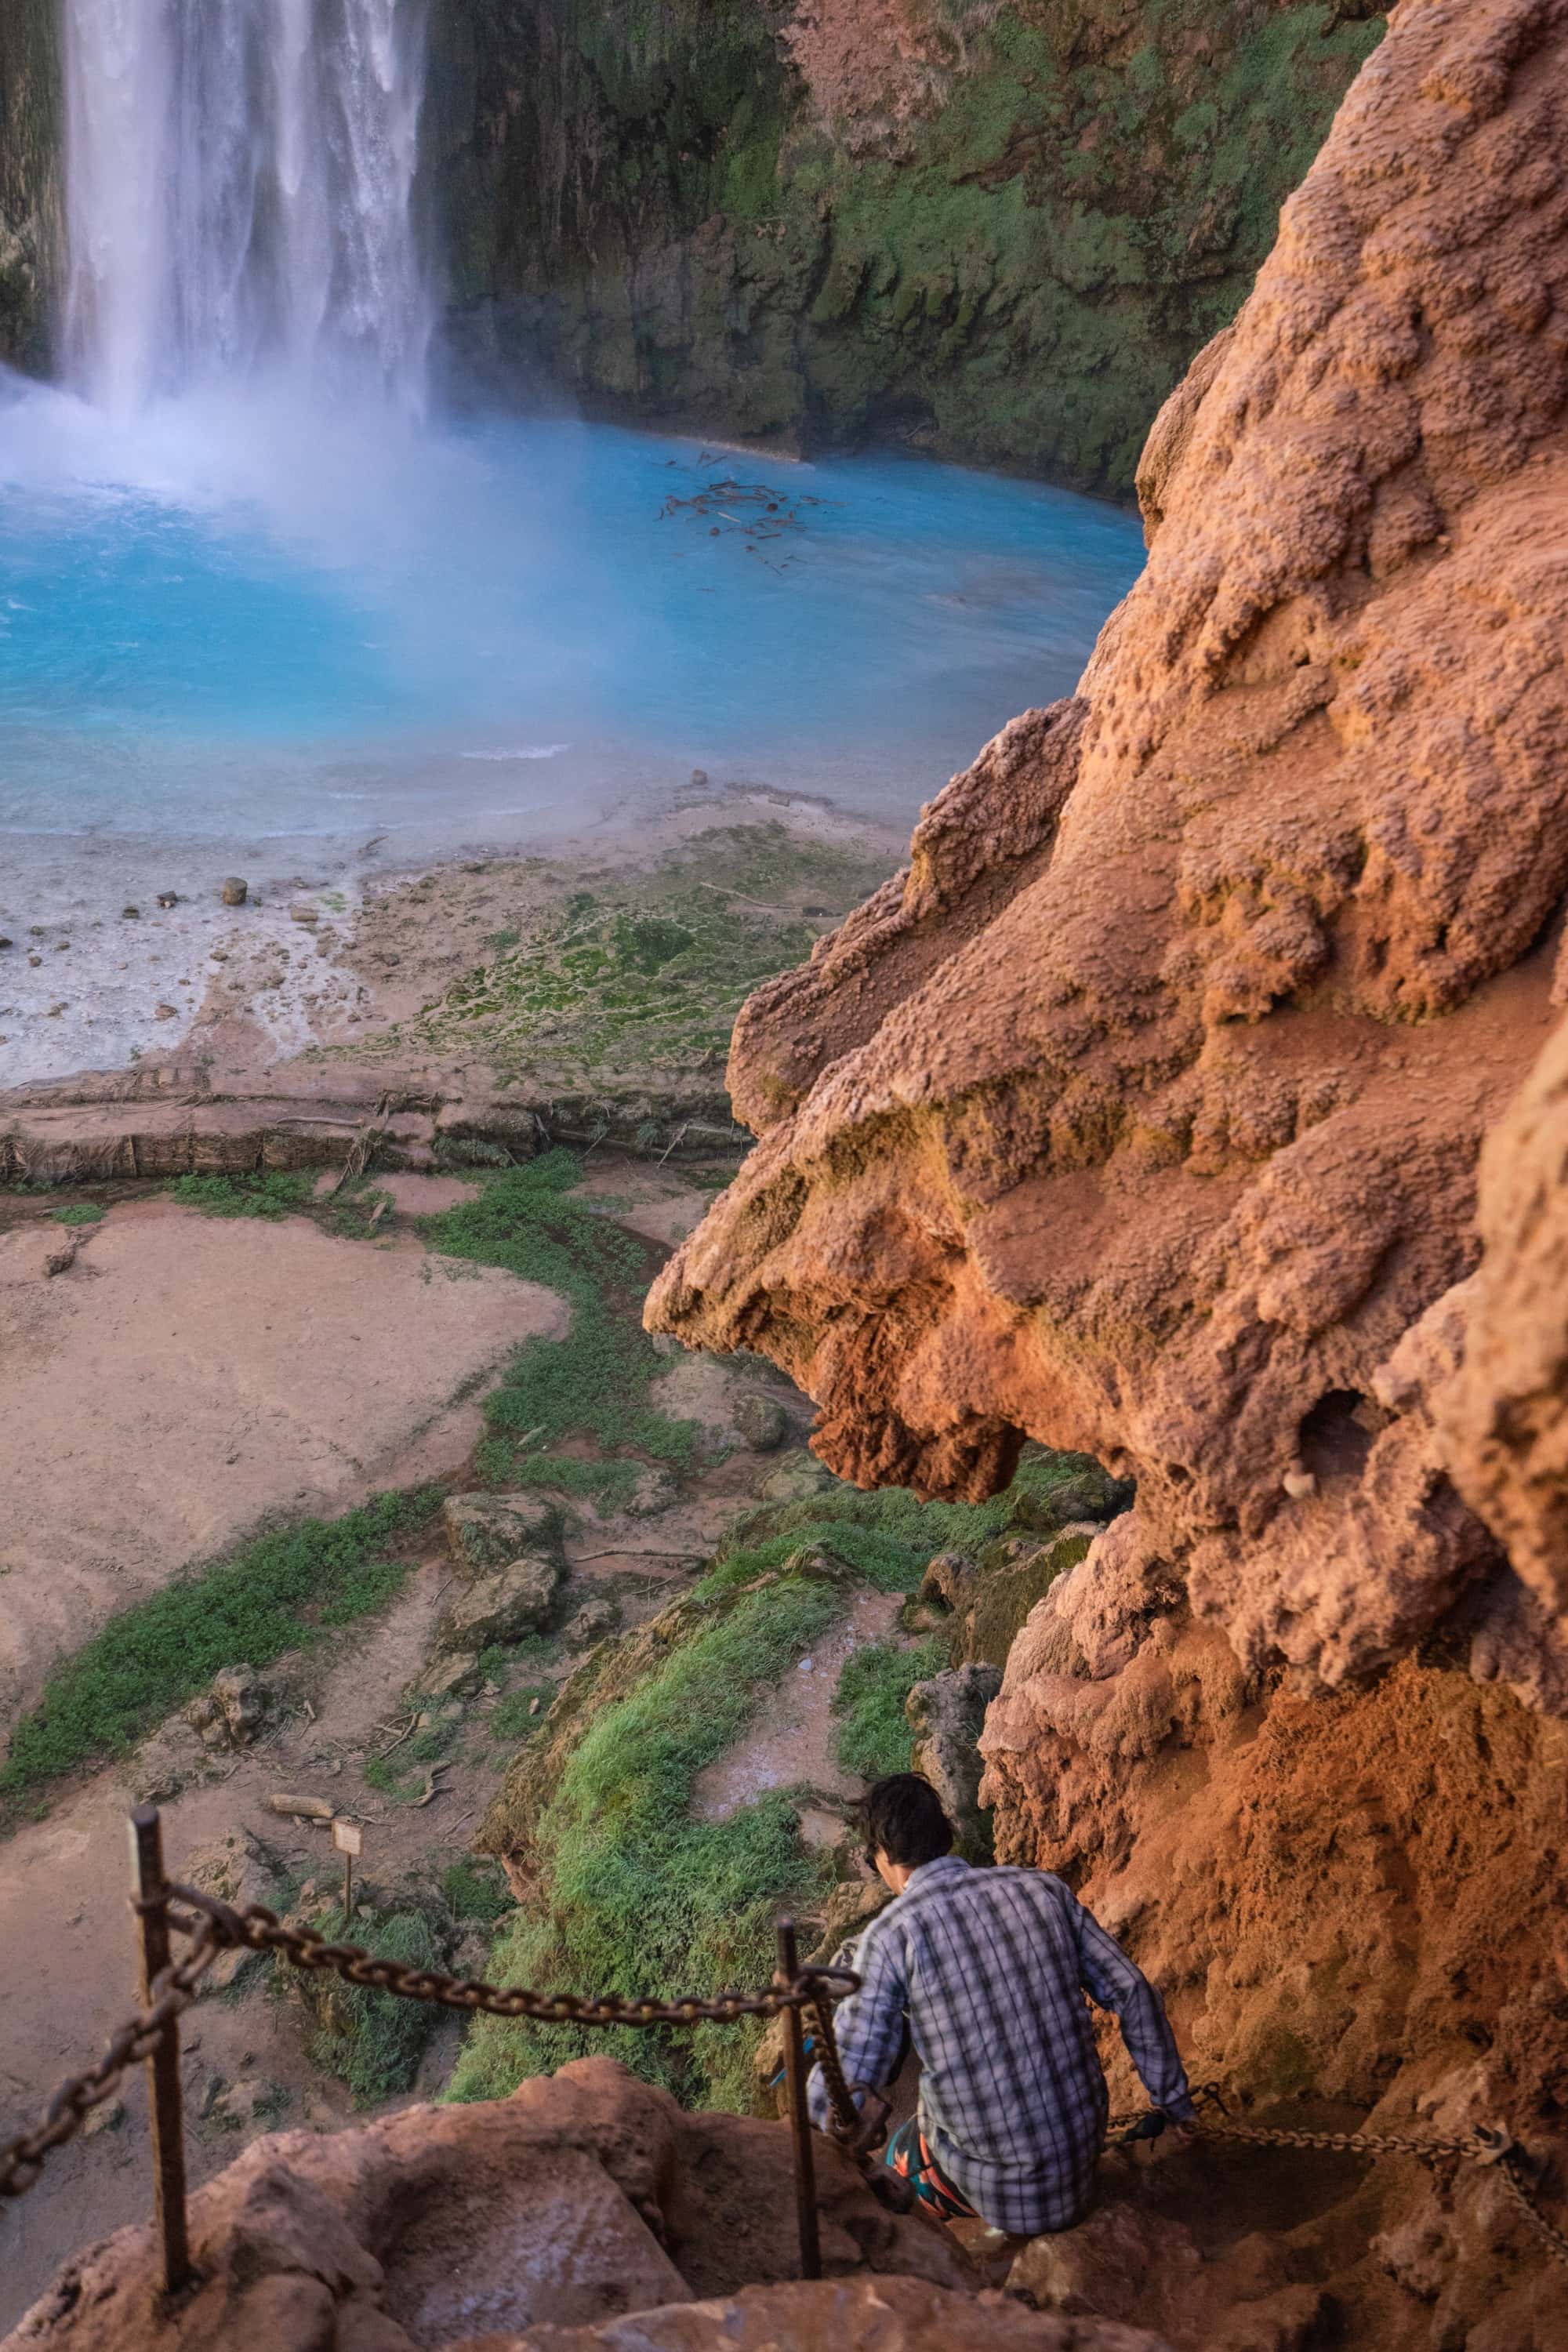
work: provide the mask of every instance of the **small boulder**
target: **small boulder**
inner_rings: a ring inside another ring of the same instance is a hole
[[[607,1596],[600,1595],[587,1601],[566,1624],[563,1637],[567,1646],[584,1648],[601,1640],[618,1627],[621,1613],[617,1603]]]
[[[757,1453],[775,1452],[788,1434],[788,1417],[777,1399],[752,1392],[742,1395],[733,1408],[732,1418],[735,1428],[748,1445]]]
[[[276,1703],[276,1694],[247,1664],[219,1671],[209,1689],[187,1706],[185,1718],[199,1734],[205,1747],[239,1748],[250,1744],[262,1729]]]
[[[170,909],[179,903],[178,894],[171,890],[158,893],[156,902],[160,908]]]
[[[617,1507],[621,1515],[633,1517],[657,1517],[679,1501],[679,1490],[678,1481],[668,1470],[654,1465],[640,1465],[629,1494]]]
[[[762,1499],[778,1504],[808,1500],[832,1488],[835,1483],[830,1473],[807,1452],[802,1449],[790,1453],[767,1476],[760,1490]]]
[[[992,1854],[992,1826],[988,1816],[981,1811],[978,1797],[984,1765],[977,1745],[988,1706],[1001,1692],[1002,1671],[994,1665],[971,1664],[948,1671],[913,1687],[905,1705],[912,1737],[912,1769],[928,1780],[939,1794],[957,1833],[959,1853],[971,1861],[988,1862]]]
[[[190,1856],[177,1874],[180,1880],[242,1911],[256,1906],[269,1905],[282,1869],[277,1858],[253,1835],[242,1828],[231,1831]],[[219,1989],[229,1985],[257,1955],[245,1947],[222,1952],[206,1975],[205,1982]]]
[[[978,1572],[976,1563],[967,1556],[953,1551],[937,1554],[928,1564],[919,1591],[919,1599],[922,1603],[955,1611],[965,1605],[972,1597]]]
[[[221,897],[223,904],[229,907],[239,907],[246,904],[248,893],[248,886],[244,878],[232,876],[225,878],[221,886]]]
[[[1013,1526],[1037,1535],[1049,1536],[1073,1524],[1108,1522],[1131,1507],[1136,1492],[1134,1481],[1115,1479],[1089,1455],[1066,1455],[1058,1458],[1061,1475],[1038,1491],[1026,1490],[1018,1496],[1013,1513]]]
[[[451,1654],[436,1658],[418,1678],[414,1687],[419,1695],[437,1699],[474,1696],[480,1689],[485,1677],[477,1654]]]
[[[489,1495],[474,1494],[448,1496],[443,1507],[443,1523],[452,1558],[463,1568],[477,1570],[503,1567],[526,1554],[550,1553],[559,1557],[561,1521],[558,1509],[531,1494]]]
[[[529,1554],[479,1575],[457,1591],[437,1624],[435,1640],[437,1653],[475,1656],[489,1644],[512,1643],[542,1627],[550,1613],[563,1573],[559,1559]]]

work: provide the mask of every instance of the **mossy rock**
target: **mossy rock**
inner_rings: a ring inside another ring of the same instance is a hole
[[[449,0],[437,14],[429,120],[449,238],[456,347],[498,389],[561,387],[594,413],[794,443],[907,442],[973,463],[1017,467],[1125,496],[1152,417],[1197,351],[1236,314],[1274,240],[1280,205],[1302,179],[1352,79],[1384,32],[1374,0],[947,0],[930,9],[918,65],[868,25],[857,54],[814,89],[806,12],[743,0],[557,0],[500,12],[488,0]]]
[[[1034,1609],[1058,1577],[1085,1559],[1098,1528],[1080,1528],[1039,1544],[1014,1538],[990,1548],[982,1559],[972,1598],[953,1632],[952,1664],[986,1664],[1003,1668],[1015,1640]],[[1004,1555],[1001,1563],[987,1566],[998,1552]]]

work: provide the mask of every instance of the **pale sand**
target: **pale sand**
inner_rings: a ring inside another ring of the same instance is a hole
[[[263,1521],[339,1512],[380,1486],[406,1484],[460,1465],[481,1432],[475,1391],[528,1336],[563,1336],[568,1313],[555,1295],[500,1271],[431,1259],[416,1240],[336,1241],[300,1216],[276,1223],[211,1219],[163,1198],[117,1206],[83,1241],[70,1270],[48,1278],[43,1258],[67,1238],[53,1223],[28,1223],[0,1234],[0,1728],[14,1720],[56,1658],[80,1644],[110,1614],[165,1583],[187,1562],[219,1552]]]

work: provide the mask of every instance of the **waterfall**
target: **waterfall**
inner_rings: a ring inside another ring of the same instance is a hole
[[[411,415],[421,410],[434,308],[421,252],[416,202],[425,69],[426,0],[67,0],[68,203],[71,255],[64,356],[68,381],[97,405],[126,416],[156,396],[276,377],[312,396],[362,398],[374,392]]]

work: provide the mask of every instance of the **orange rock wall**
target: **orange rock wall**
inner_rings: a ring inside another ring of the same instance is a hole
[[[1138,1503],[1034,1612],[983,1738],[1002,1851],[1067,1870],[1169,1989],[1197,2063],[1266,2098],[1313,2095],[1459,2123],[1500,2111],[1568,2162],[1568,1962],[1563,1804],[1568,1737],[1568,6],[1563,0],[1405,0],[1295,199],[1249,303],[1161,415],[1140,473],[1151,556],[1069,704],[1018,719],[923,816],[909,869],[742,1016],[731,1086],[759,1146],[655,1292],[651,1322],[699,1344],[767,1351],[819,1402],[818,1452],[845,1477],[978,1498],[1006,1480],[1024,1435],[1089,1452],[1138,1481]],[[1457,2332],[1399,2340],[1524,2347],[1539,2319],[1507,2300],[1523,2242],[1489,2222],[1466,2252],[1465,2311],[1394,2272]]]

